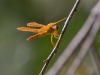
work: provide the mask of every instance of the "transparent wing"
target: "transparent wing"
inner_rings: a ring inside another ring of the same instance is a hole
[[[32,27],[44,27],[46,25],[39,24],[35,22],[31,22],[27,24],[27,26]]]
[[[31,32],[36,33],[37,33],[39,29],[32,28],[26,27],[18,27],[17,29],[21,31]]]

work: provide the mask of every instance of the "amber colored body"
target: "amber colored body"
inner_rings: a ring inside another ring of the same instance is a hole
[[[52,41],[53,35],[55,38],[58,38],[58,33],[57,32],[58,32],[58,27],[55,25],[56,24],[67,18],[65,18],[57,22],[50,23],[48,25],[42,25],[42,24],[39,24],[35,22],[31,22],[26,25],[29,26],[29,27],[19,27],[17,29],[22,31],[32,32],[36,34],[29,37],[27,40],[31,40],[38,37],[44,36],[48,34],[51,34],[51,43],[54,45],[53,41]],[[30,28],[30,27],[33,27],[33,28]],[[35,28],[35,27],[38,27],[38,28]],[[39,29],[40,28],[40,29]]]

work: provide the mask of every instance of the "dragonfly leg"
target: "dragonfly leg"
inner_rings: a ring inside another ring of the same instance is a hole
[[[54,47],[55,45],[53,41],[53,34],[51,34],[51,42]]]
[[[59,36],[56,30],[53,34],[54,37],[58,39],[58,35]]]

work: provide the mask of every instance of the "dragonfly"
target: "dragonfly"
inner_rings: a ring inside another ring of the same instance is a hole
[[[57,39],[58,39],[59,34],[58,33],[58,27],[59,26],[55,25],[62,21],[66,19],[67,18],[64,18],[60,20],[59,21],[50,23],[46,25],[41,24],[34,22],[27,23],[27,26],[29,27],[18,27],[17,29],[21,31],[23,31],[35,33],[35,34],[31,36],[28,38],[26,39],[29,41],[38,37],[41,37],[46,35],[51,34],[51,42],[53,46],[55,45],[53,41],[53,37]]]

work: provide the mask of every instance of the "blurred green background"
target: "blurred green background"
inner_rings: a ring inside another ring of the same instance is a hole
[[[50,42],[50,35],[48,35],[44,37],[37,38],[31,41],[30,41],[25,40],[30,36],[34,34],[33,33],[23,32],[17,30],[17,27],[24,26],[25,26],[30,22],[36,22],[41,24],[45,24],[45,25],[51,22],[54,22],[66,17],[67,17],[76,0],[0,0],[0,75],[38,75],[44,63],[43,64],[43,60],[45,60],[52,50],[53,48],[52,44]],[[82,0],[78,8],[69,24],[69,25],[65,34],[62,40],[57,53],[52,60],[49,65],[48,70],[54,62],[61,53],[66,47],[71,40],[75,35],[84,23],[90,12],[93,6],[96,4],[97,0]],[[93,68],[92,63],[88,53],[87,56],[84,61],[82,66],[85,65],[85,66],[85,70],[87,70],[86,68],[91,68],[93,73],[91,74],[87,74],[91,72],[91,70],[89,69],[89,71],[85,74],[82,75],[96,75],[95,72],[94,68]],[[64,21],[58,24],[59,29],[59,33],[60,33],[62,26],[63,28],[64,22]],[[98,36],[96,40],[97,45],[98,49],[99,49],[100,44],[97,40],[99,40]],[[87,66],[87,64],[90,64],[91,62],[91,65],[88,65],[88,67]],[[54,39],[55,42],[58,40]],[[70,62],[73,58],[68,61]],[[83,71],[84,67],[83,66],[82,72]],[[98,51],[99,52],[100,54],[100,51]]]

